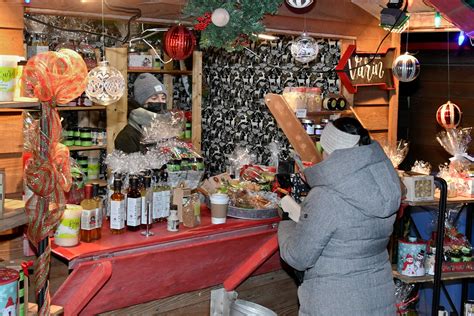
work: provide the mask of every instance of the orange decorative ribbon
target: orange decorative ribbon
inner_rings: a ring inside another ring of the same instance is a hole
[[[59,222],[65,208],[65,191],[69,191],[72,181],[70,172],[69,151],[67,147],[59,143],[61,135],[61,125],[60,118],[55,108],[57,104],[66,104],[82,94],[86,87],[87,67],[81,56],[77,53],[68,49],[63,49],[58,52],[47,52],[36,55],[29,60],[24,70],[22,80],[30,95],[38,98],[42,103],[42,116],[40,120],[39,137],[32,137],[34,150],[32,154],[33,161],[28,166],[25,172],[28,187],[35,193],[26,203],[25,207],[29,221],[27,237],[38,250],[38,257],[34,265],[34,283],[37,296],[41,302],[38,312],[39,315],[49,315],[50,300],[48,280],[51,250],[48,237]]]

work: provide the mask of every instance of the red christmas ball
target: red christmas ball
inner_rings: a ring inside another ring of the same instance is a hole
[[[448,102],[440,106],[437,111],[436,115],[436,119],[439,125],[446,129],[451,128],[456,128],[460,123],[462,115],[461,108],[460,110],[459,106],[449,101]]]
[[[163,48],[166,54],[170,57],[176,60],[183,60],[189,57],[192,53],[196,44],[196,39],[193,33],[185,27],[181,25],[177,25],[169,29],[164,35],[163,44]]]

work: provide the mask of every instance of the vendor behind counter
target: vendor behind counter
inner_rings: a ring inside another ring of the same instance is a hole
[[[128,120],[128,124],[120,131],[115,140],[115,148],[126,153],[131,153],[141,151],[141,141],[143,134],[143,128],[149,125],[157,113],[162,113],[166,111],[166,101],[167,95],[165,86],[154,76],[149,73],[143,73],[138,76],[134,83],[134,99],[129,100],[127,116]]]

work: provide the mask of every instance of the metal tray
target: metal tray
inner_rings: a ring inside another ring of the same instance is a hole
[[[233,206],[229,206],[227,216],[230,217],[242,219],[256,220],[260,220],[265,219],[274,218],[279,216],[278,208],[265,209],[253,209],[241,208]]]

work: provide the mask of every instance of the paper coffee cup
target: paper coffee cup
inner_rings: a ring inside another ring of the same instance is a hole
[[[217,194],[213,194],[210,196],[211,208],[211,220],[212,224],[222,224],[226,222],[227,210],[228,208],[229,198],[226,194],[216,193]]]

